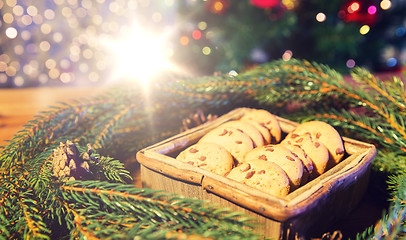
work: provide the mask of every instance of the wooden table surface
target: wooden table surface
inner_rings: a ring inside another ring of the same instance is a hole
[[[59,102],[66,102],[72,99],[98,94],[104,90],[102,88],[98,88],[93,86],[94,87],[45,87],[14,89],[0,89],[0,146],[7,144],[7,140],[10,140],[18,131],[23,129],[23,125],[34,118],[34,116],[44,110],[48,110],[50,106],[55,106]]]

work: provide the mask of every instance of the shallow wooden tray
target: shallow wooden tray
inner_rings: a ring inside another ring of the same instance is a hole
[[[146,148],[137,153],[137,159],[141,165],[141,179],[143,187],[162,190],[171,193],[175,193],[188,198],[195,198],[203,200],[246,213],[254,218],[258,224],[255,230],[267,237],[272,237],[276,239],[287,239],[304,238],[327,227],[335,220],[349,213],[364,195],[368,182],[371,162],[377,153],[374,145],[343,137],[346,154],[345,158],[338,164],[320,176],[282,198],[271,195],[246,185],[191,165],[179,161],[175,159],[178,153],[187,147],[195,143],[209,131],[227,121],[239,119],[246,113],[253,109],[245,108],[238,108],[210,122],[189,130]],[[282,130],[285,134],[293,130],[299,124],[277,116]]]

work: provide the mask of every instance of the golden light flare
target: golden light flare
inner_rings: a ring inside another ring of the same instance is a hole
[[[101,40],[102,44],[114,59],[113,74],[113,79],[136,80],[144,86],[148,85],[148,83],[154,76],[154,75],[166,70],[174,70],[177,68],[169,61],[170,53],[173,52],[170,47],[166,45],[169,33],[158,33],[149,32],[139,27],[135,24],[133,24],[129,27],[123,27],[120,32],[119,36],[111,37],[112,36],[105,37]]]

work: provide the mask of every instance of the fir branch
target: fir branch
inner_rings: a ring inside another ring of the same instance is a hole
[[[163,201],[159,199],[163,195],[156,191],[144,189],[138,189],[131,185],[109,184],[101,182],[70,182],[61,187],[63,198],[70,203],[68,206],[72,207],[77,215],[75,216],[76,222],[73,224],[78,224],[78,218],[83,231],[91,231],[91,235],[105,237],[105,234],[110,234],[112,230],[111,227],[119,227],[123,231],[128,231],[133,227],[145,229],[153,227],[154,231],[165,230],[162,234],[171,231],[180,231],[185,234],[205,234],[209,237],[219,238],[224,237],[232,233],[234,237],[240,236],[240,239],[249,239],[257,236],[248,229],[243,228],[244,225],[249,226],[246,218],[241,218],[242,214],[233,214],[227,211],[213,211],[214,207],[204,207],[202,201],[173,197]]]
[[[374,234],[369,239],[404,239],[406,236],[406,228],[405,224],[406,218],[406,176],[404,173],[395,177],[391,177],[389,181],[391,192],[393,197],[391,207],[390,205],[389,213],[382,218],[380,222],[376,224]]]
[[[102,156],[96,163],[91,165],[95,169],[93,173],[97,176],[104,176],[104,178],[111,182],[118,182],[125,183],[127,179],[128,180],[132,180],[132,178],[128,170],[125,169],[123,163],[113,158]]]

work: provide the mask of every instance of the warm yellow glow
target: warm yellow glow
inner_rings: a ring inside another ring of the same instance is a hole
[[[388,10],[391,6],[392,4],[390,0],[382,0],[380,4],[381,8],[384,10]]]
[[[217,0],[214,4],[213,8],[215,12],[220,12],[222,11],[224,6],[222,2],[218,1]]]
[[[115,65],[113,71],[113,78],[118,79],[135,79],[145,86],[146,86],[153,76],[155,74],[164,70],[173,70],[173,66],[167,58],[167,53],[170,53],[170,48],[164,44],[168,42],[166,33],[157,35],[144,31],[137,27],[134,26],[121,29],[121,34],[117,37],[102,40],[103,44],[108,48],[114,58]]]
[[[319,22],[324,22],[326,19],[326,15],[325,14],[320,12],[320,14],[319,12],[316,16],[316,20]]]
[[[367,34],[370,30],[370,27],[367,25],[363,25],[360,29],[360,33],[363,35]]]
[[[205,55],[210,55],[211,51],[211,48],[207,46],[205,46],[204,48],[203,46],[202,53]]]
[[[6,36],[11,39],[12,39],[16,38],[18,33],[16,29],[12,27],[10,27],[6,29]]]

